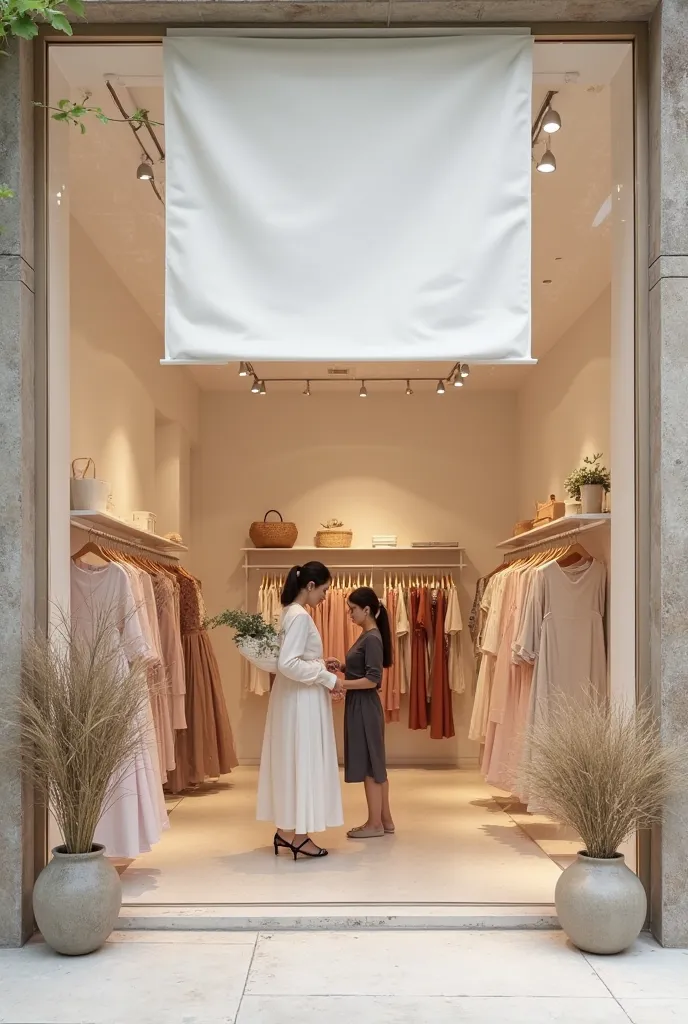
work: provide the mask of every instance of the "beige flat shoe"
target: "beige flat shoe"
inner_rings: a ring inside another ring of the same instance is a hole
[[[394,835],[395,833],[395,827],[390,827],[392,828],[384,828],[384,833],[387,835]]]
[[[348,837],[354,839],[365,839],[383,837],[385,834],[384,829],[376,830],[362,826],[350,830],[347,834]]]

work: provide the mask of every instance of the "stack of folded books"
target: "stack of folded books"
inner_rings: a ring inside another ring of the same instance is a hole
[[[373,535],[372,540],[372,548],[395,548],[397,545],[397,535]]]

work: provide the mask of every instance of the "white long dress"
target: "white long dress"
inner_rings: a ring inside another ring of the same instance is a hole
[[[107,808],[96,829],[95,842],[104,845],[108,856],[120,859],[132,859],[151,850],[169,824],[162,788],[156,739],[150,702],[139,711],[142,744],[129,763],[124,765],[113,782]],[[71,622],[78,635],[92,639],[98,623],[112,620],[113,627],[108,638],[117,654],[123,674],[127,671],[129,662],[139,658],[154,662],[155,656],[146,642],[129,577],[123,568],[114,562],[102,567],[71,563]]]
[[[330,692],[336,683],[336,676],[325,669],[321,636],[309,614],[301,605],[292,604],[282,613],[282,636],[277,673],[270,697],[260,765],[257,808],[257,820],[273,822],[280,829],[300,834],[315,833],[344,824]]]

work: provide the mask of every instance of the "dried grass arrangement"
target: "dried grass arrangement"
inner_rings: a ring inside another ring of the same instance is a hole
[[[63,615],[49,637],[36,636],[29,641],[25,653],[24,685],[11,714],[20,718],[19,741],[23,749],[34,753],[21,759],[25,776],[45,794],[62,834],[67,854],[91,853],[97,824],[112,802],[115,782],[122,780],[143,740],[141,723],[149,696],[145,666],[141,663],[123,667],[118,636],[113,644],[113,635],[120,625],[111,613],[96,615],[91,638],[79,637]]]
[[[639,830],[660,822],[665,799],[688,782],[688,753],[685,747],[664,742],[651,708],[646,704],[635,707],[616,705],[609,707],[594,700],[576,701],[559,698],[541,726],[530,730],[520,779],[532,803],[548,815],[573,829],[582,838],[586,854],[592,858],[613,858],[623,843]]]

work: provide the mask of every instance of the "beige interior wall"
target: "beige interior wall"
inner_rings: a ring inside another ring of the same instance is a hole
[[[540,360],[530,373],[518,396],[519,448],[518,497],[519,518],[532,518],[536,501],[546,501],[551,492],[566,500],[564,481],[586,455],[603,452],[606,465],[610,467],[610,397],[611,375],[610,352],[611,322],[611,294],[608,286],[566,333]]]
[[[188,448],[198,435],[199,392],[187,370],[159,366],[164,344],[159,332],[76,221],[72,217],[70,234],[71,264],[71,458],[89,456],[95,460],[99,478],[110,481],[116,514],[126,520],[135,509],[157,513],[162,527],[188,523]],[[156,457],[156,422],[162,419],[174,425],[180,437],[186,439],[179,453],[178,479],[186,483],[187,494],[156,486],[159,461]]]
[[[261,397],[243,393],[204,394],[193,498],[194,565],[203,579],[206,604],[211,613],[243,603],[244,585],[240,548],[247,544],[249,524],[274,507],[299,526],[299,545],[311,545],[320,521],[336,515],[354,530],[354,545],[370,546],[372,533],[397,533],[400,547],[418,539],[458,540],[465,548],[468,565],[460,581],[461,606],[466,622],[478,575],[495,565],[495,543],[509,534],[516,513],[517,411],[515,394],[475,392],[466,387],[462,393],[402,395],[376,394],[363,401],[350,391],[303,397],[298,390]],[[213,633],[240,757],[246,763],[259,758],[267,699],[242,692],[240,661],[227,632]],[[465,738],[473,693],[456,702],[457,739],[433,742],[426,734],[410,732],[403,723],[390,726],[388,736],[390,762],[476,763],[477,750]],[[430,556],[398,552],[397,561],[430,561]],[[373,557],[352,552],[348,562]],[[293,560],[303,562],[309,554],[295,551]],[[251,587],[250,604],[255,607],[255,587]]]

